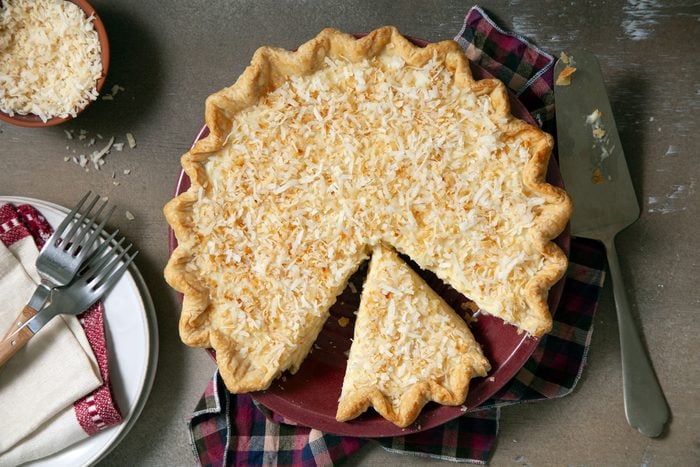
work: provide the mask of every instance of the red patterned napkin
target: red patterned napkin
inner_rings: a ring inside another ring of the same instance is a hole
[[[102,303],[98,302],[77,317],[77,324],[71,326],[71,319],[66,319],[67,327],[59,332],[68,333],[77,340],[91,359],[99,376],[94,384],[76,400],[55,413],[48,414],[48,418],[15,443],[0,451],[0,465],[14,465],[47,456],[98,432],[121,422],[122,417],[110,390],[107,348],[104,331],[104,309]],[[42,247],[53,231],[44,217],[31,205],[15,206],[3,203],[0,207],[0,241],[14,256],[4,258],[8,262],[16,259],[21,265],[13,265],[16,269],[21,266],[29,277],[37,278],[34,263],[38,248]],[[27,419],[46,417],[43,407],[24,407],[14,408],[3,405],[2,388],[0,388],[0,412],[20,410]],[[62,387],[52,388],[59,395],[62,391]],[[40,339],[43,330],[31,341]],[[52,321],[68,318],[61,316]],[[10,323],[0,323],[4,327]],[[0,284],[3,278],[0,274]]]

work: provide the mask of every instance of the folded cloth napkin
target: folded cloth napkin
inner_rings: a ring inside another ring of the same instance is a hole
[[[120,422],[121,416],[110,392],[103,321],[104,309],[99,302],[77,317],[61,315],[50,322],[0,370],[0,465],[15,465],[49,455],[105,428]],[[0,209],[0,299],[4,306],[0,310],[0,330],[3,336],[12,326],[15,318],[31,295],[39,279],[35,266],[38,250],[52,233],[50,225],[36,209],[28,205],[14,206],[10,204],[1,204]]]
[[[511,404],[561,397],[573,391],[584,365],[593,327],[593,319],[604,280],[605,255],[602,246],[596,242],[575,238],[571,242],[570,261],[562,298],[554,317],[554,325],[551,333],[544,337],[524,367],[490,400],[478,408],[446,424],[420,433],[392,438],[371,440],[326,434],[314,429],[294,425],[256,403],[249,395],[233,395],[228,393],[217,371],[207,386],[188,423],[195,459],[203,466],[238,465],[326,465],[341,462],[369,441],[374,441],[391,452],[438,459],[482,464],[487,462],[496,445],[500,408]],[[466,16],[464,26],[455,39],[465,50],[469,58],[503,81],[528,109],[539,124],[548,131],[553,131],[553,57],[535,47],[522,37],[502,30],[478,7],[473,7]]]

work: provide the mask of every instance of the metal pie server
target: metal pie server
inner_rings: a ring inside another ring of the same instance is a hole
[[[602,241],[606,247],[619,325],[625,412],[629,424],[645,435],[652,437],[659,436],[669,418],[670,412],[633,318],[623,282],[614,240],[617,233],[638,219],[640,211],[598,62],[594,55],[582,50],[571,50],[569,66],[575,68],[570,85],[555,85],[555,97],[559,164],[566,188],[574,203],[574,212],[571,221],[571,230],[573,235]],[[568,64],[560,59],[555,68],[555,77],[559,77]]]

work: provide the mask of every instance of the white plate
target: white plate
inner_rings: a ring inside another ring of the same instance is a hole
[[[123,439],[135,422],[142,410],[152,386],[157,366],[158,342],[156,317],[152,301],[141,275],[133,263],[123,277],[103,300],[105,311],[105,331],[109,356],[109,367],[111,384],[114,396],[124,418],[123,422],[52,455],[28,464],[32,466],[79,466],[92,465],[100,460]],[[9,202],[15,204],[30,204],[37,208],[53,226],[58,225],[70,210],[55,204],[31,198],[0,196],[0,202]]]

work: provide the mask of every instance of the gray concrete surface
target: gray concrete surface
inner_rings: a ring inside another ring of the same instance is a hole
[[[673,421],[661,439],[648,439],[629,427],[624,419],[617,327],[609,283],[599,308],[587,366],[575,393],[560,400],[506,408],[502,411],[500,440],[492,465],[700,465],[700,366],[698,362],[700,290],[697,274],[700,255],[697,244],[700,167],[698,127],[700,108],[700,87],[697,44],[700,39],[699,10],[695,2],[565,2],[534,0],[530,1],[486,1],[482,4],[505,28],[513,28],[554,54],[573,46],[585,46],[599,56],[642,210],[641,219],[618,237],[618,247],[635,316],[642,329],[673,414]],[[391,23],[407,34],[435,41],[454,37],[471,3],[451,1],[356,1],[174,0],[166,2],[147,0],[94,0],[94,4],[106,24],[111,41],[112,61],[107,89],[116,83],[126,89],[111,101],[98,101],[76,120],[58,127],[35,130],[0,124],[0,194],[36,197],[69,206],[88,189],[97,190],[135,215],[133,222],[118,214],[113,221],[142,250],[136,261],[150,288],[157,310],[161,343],[158,373],[148,404],[133,430],[101,465],[194,465],[184,423],[215,367],[204,351],[184,347],[177,336],[178,300],[161,277],[168,256],[167,229],[160,209],[171,197],[179,172],[179,159],[203,123],[203,102],[207,95],[232,83],[260,44],[294,48],[328,25],[355,33]],[[63,158],[83,149],[82,141],[67,141],[63,130],[82,130],[123,141],[126,131],[135,134],[138,147],[109,155],[103,171],[86,173]],[[369,447],[353,458],[351,465],[393,465],[420,462]]]

